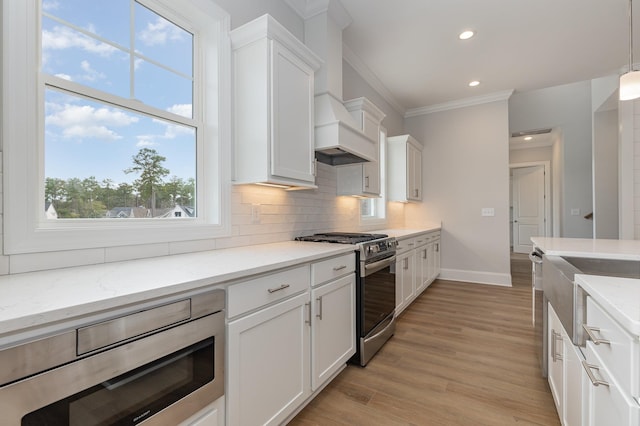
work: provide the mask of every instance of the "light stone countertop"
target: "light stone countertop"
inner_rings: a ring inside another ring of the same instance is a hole
[[[407,238],[417,235],[429,232],[441,230],[441,224],[428,224],[421,228],[409,229],[385,229],[381,230],[371,231],[371,233],[382,234],[386,234],[390,236],[398,239]]]
[[[100,311],[224,283],[239,279],[353,251],[354,246],[291,241],[145,259],[10,275],[0,277],[0,341],[10,339],[10,335],[34,328],[87,315]]]
[[[640,280],[636,279],[613,277],[595,276],[579,274],[575,276],[576,283],[580,286],[612,317],[631,334],[636,336],[640,336]]]
[[[539,248],[547,255],[568,256],[607,259],[634,260],[640,261],[640,240],[589,239],[575,238],[560,238],[532,237],[531,240],[535,246]]]

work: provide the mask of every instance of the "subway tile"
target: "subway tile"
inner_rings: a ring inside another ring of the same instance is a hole
[[[11,274],[27,272],[81,266],[104,263],[105,259],[105,249],[99,248],[95,249],[89,249],[40,253],[18,254],[9,256],[9,270]]]

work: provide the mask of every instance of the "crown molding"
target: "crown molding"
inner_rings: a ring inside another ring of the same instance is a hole
[[[347,45],[343,43],[343,59],[385,100],[391,107],[401,115],[405,114],[406,110],[396,99],[394,96],[379,79],[364,63]]]
[[[284,0],[303,20],[307,20],[322,13],[328,12],[331,17],[338,25],[342,30],[352,23],[352,19],[342,4],[339,0]]]
[[[499,101],[508,100],[515,90],[507,90],[474,97],[471,97],[449,102],[417,108],[410,109],[405,112],[404,118],[408,118],[425,115],[433,113],[479,105]]]

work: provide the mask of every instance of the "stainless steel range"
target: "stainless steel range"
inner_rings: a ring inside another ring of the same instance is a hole
[[[356,321],[357,351],[351,361],[364,367],[375,354],[394,333],[395,329],[395,264],[397,243],[395,238],[382,234],[332,232],[295,238],[302,241],[350,244],[355,245],[356,259]]]

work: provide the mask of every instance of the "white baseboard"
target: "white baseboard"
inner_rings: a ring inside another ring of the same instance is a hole
[[[444,280],[460,281],[467,282],[493,285],[510,287],[512,286],[511,275],[507,274],[494,273],[481,271],[473,271],[449,269],[441,269],[438,278]]]

